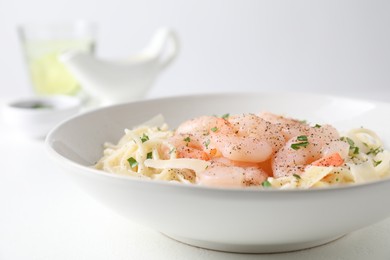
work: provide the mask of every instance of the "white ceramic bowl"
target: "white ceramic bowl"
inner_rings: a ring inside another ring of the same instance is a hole
[[[56,125],[62,121],[78,113],[81,107],[81,102],[79,98],[61,95],[54,95],[52,96],[39,96],[19,99],[11,101],[4,105],[2,112],[4,122],[14,131],[26,136],[34,138],[44,138],[47,133]]]
[[[46,142],[49,155],[87,191],[104,204],[132,220],[142,223],[184,243],[211,249],[238,252],[277,252],[295,250],[321,245],[355,230],[371,224],[390,216],[390,206],[384,202],[390,197],[390,180],[340,188],[301,190],[222,189],[155,181],[141,180],[107,173],[89,168],[102,156],[102,144],[106,141],[116,142],[123,134],[123,130],[141,123],[159,113],[163,114],[171,127],[175,127],[181,122],[194,116],[231,113],[268,111],[289,115],[315,123],[331,123],[341,130],[363,126],[375,130],[389,145],[390,135],[390,123],[387,119],[390,112],[390,104],[336,97],[287,93],[250,93],[248,94],[224,94],[177,97],[136,102],[104,108],[78,116],[60,125],[48,135]]]

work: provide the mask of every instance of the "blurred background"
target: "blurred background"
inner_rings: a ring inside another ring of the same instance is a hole
[[[98,26],[96,55],[100,57],[123,59],[144,48],[156,30],[163,25],[174,28],[180,37],[181,51],[177,59],[158,79],[148,95],[152,97],[202,92],[211,92],[249,90],[277,90],[306,91],[374,98],[387,101],[390,96],[390,1],[380,0],[355,1],[351,0],[310,1],[300,0],[294,1],[282,0],[270,1],[248,0],[189,0],[185,1],[169,0],[145,0],[141,1],[109,0],[98,1],[88,0],[72,0],[62,1],[40,0],[29,1],[17,0],[10,1],[0,0],[0,97],[28,95],[32,90],[16,29],[17,24],[33,22],[48,22],[86,20],[95,22]]]

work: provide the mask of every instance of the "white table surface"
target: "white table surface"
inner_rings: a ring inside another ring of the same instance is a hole
[[[347,235],[338,240],[323,246],[301,251],[279,254],[236,254],[212,251],[193,247],[174,241],[147,227],[139,225],[118,215],[101,205],[81,190],[49,160],[45,152],[43,141],[22,138],[10,132],[4,125],[0,122],[0,161],[2,165],[0,172],[0,259],[70,259],[74,260],[85,259],[191,259],[298,259],[302,260],[309,259],[390,259],[390,218]],[[388,206],[388,197],[381,202],[375,202]]]

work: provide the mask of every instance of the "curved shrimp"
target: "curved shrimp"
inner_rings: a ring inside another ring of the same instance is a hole
[[[175,134],[190,134],[200,136],[205,136],[209,134],[210,130],[215,128],[220,129],[224,129],[229,126],[229,122],[223,118],[219,118],[215,116],[200,116],[186,121],[183,123],[176,129]]]
[[[268,176],[272,176],[272,166],[271,164],[272,160],[270,159],[266,161],[258,163],[252,162],[236,161],[228,159],[224,157],[216,157],[216,158],[211,159],[212,163],[217,163],[221,164],[225,166],[234,166],[246,168],[247,167],[253,167],[262,169]]]
[[[292,125],[297,124],[303,124],[305,123],[301,121],[293,118],[286,117],[281,115],[275,114],[269,112],[263,111],[258,114],[259,117],[273,124],[284,124],[284,125],[288,124]]]
[[[236,187],[255,186],[262,185],[260,184],[268,178],[268,174],[261,169],[256,167],[248,167],[228,166],[221,164],[214,164],[210,166],[205,171],[197,174],[197,182],[204,185],[220,187]]]
[[[259,117],[271,123],[274,127],[278,128],[283,135],[285,139],[285,141],[287,141],[296,136],[302,135],[307,133],[309,131],[310,127],[308,124],[303,121],[302,121],[295,119],[282,116],[267,112],[263,112],[259,114]]]
[[[262,162],[267,160],[284,144],[284,138],[276,128],[273,128],[271,124],[253,114],[245,114],[237,116],[231,117],[228,120],[230,125],[224,127],[224,129],[217,129],[209,134],[211,142],[221,153],[225,157],[233,161],[252,162]]]
[[[218,158],[213,158],[211,162],[214,164],[222,165],[227,166],[231,166],[244,167],[259,167],[260,165],[260,163],[249,162],[237,161],[231,160],[224,157],[216,157]]]
[[[280,129],[271,123],[259,117],[254,114],[242,114],[242,115],[230,117],[229,120],[235,130],[236,133],[241,136],[251,136],[260,138],[266,140],[272,147],[274,151],[278,150],[284,145],[285,141]]]
[[[191,158],[205,160],[209,160],[210,156],[204,151],[203,150],[203,145],[202,143],[203,139],[195,135],[187,134],[176,134],[170,138],[169,141],[176,149],[175,151],[169,151],[172,152],[176,152],[178,158]]]
[[[181,157],[207,159],[214,156],[219,156],[220,154],[211,143],[209,133],[217,130],[224,132],[232,132],[230,124],[227,120],[213,116],[202,116],[183,122],[177,129],[171,141],[172,144],[177,147],[178,156]]]
[[[227,135],[221,134],[211,134],[211,141],[222,155],[230,160],[248,162],[261,162],[266,160],[270,158],[273,152],[272,146],[266,141],[256,137],[244,136],[239,136],[231,134]]]
[[[295,137],[289,140],[284,147],[283,147],[277,152],[272,161],[272,167],[273,173],[276,178],[288,176],[295,174],[299,175],[303,173],[307,165],[324,157],[336,153],[338,153],[343,160],[347,157],[350,145],[345,142],[339,141],[339,136],[337,132],[333,127],[327,125],[321,127],[322,129],[312,127],[309,132],[308,136],[301,136]]]

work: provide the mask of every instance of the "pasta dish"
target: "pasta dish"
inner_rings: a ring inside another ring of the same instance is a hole
[[[384,149],[381,139],[371,130],[361,127],[341,133],[329,124],[320,125],[266,112],[256,114],[248,114],[213,116],[202,116],[183,122],[176,130],[169,129],[162,116],[158,116],[150,121],[132,129],[125,129],[123,137],[115,144],[105,142],[103,156],[94,167],[107,172],[142,178],[180,182],[188,184],[197,184],[218,187],[240,187],[279,188],[277,189],[324,187],[339,185],[357,184],[381,179],[390,176],[390,152]]]

